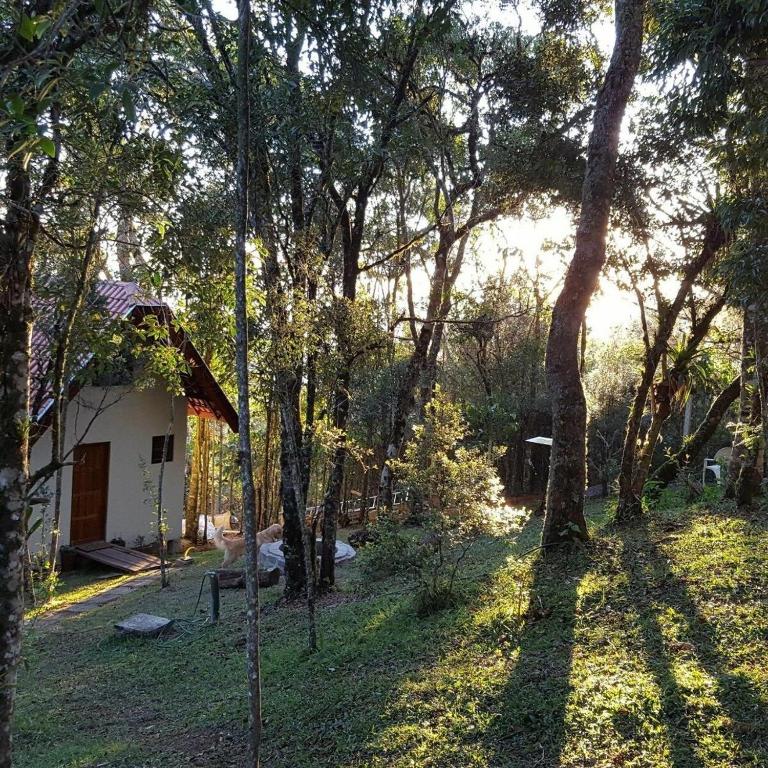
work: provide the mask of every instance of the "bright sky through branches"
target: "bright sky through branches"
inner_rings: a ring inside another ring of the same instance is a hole
[[[532,274],[538,259],[546,291],[551,293],[551,302],[555,299],[571,254],[571,247],[554,250],[548,247],[548,243],[563,246],[575,233],[575,223],[563,209],[554,209],[547,216],[538,219],[528,216],[517,218],[506,218],[481,228],[472,248],[473,257],[458,280],[457,287],[466,291],[478,288],[478,280],[497,274],[502,267],[505,251],[509,252],[508,269],[515,269],[520,260]],[[593,337],[605,339],[635,323],[638,318],[637,308],[631,296],[621,291],[606,279],[602,279],[598,293],[594,296],[587,314],[588,326]],[[540,25],[535,10],[525,3],[503,3],[483,0],[464,4],[463,8],[466,15],[476,17],[479,23],[497,23],[527,29],[534,33]],[[607,16],[593,25],[591,33],[606,56],[610,55],[614,37],[613,18]],[[417,303],[423,303],[426,299],[428,288],[427,274],[416,272],[414,276],[414,290]],[[236,3],[231,0],[213,0],[213,8],[232,21],[237,18]],[[513,250],[520,254],[512,255]]]

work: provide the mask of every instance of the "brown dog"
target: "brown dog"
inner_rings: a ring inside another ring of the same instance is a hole
[[[225,568],[238,560],[245,553],[245,540],[243,536],[229,537],[224,537],[224,530],[223,526],[219,526],[215,531],[213,542],[216,547],[225,552],[222,567]],[[263,543],[271,543],[277,541],[282,538],[282,526],[278,524],[274,524],[257,533],[257,552]]]

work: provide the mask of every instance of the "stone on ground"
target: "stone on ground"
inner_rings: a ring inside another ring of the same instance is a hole
[[[173,626],[173,619],[166,618],[143,613],[138,613],[116,624],[115,627],[120,633],[128,635],[150,637],[156,637]]]

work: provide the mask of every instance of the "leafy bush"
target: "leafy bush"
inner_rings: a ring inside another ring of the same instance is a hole
[[[423,502],[422,519],[426,533],[417,546],[409,551],[412,566],[418,575],[420,584],[416,597],[417,611],[426,614],[454,605],[458,597],[456,579],[458,571],[472,544],[483,534],[495,530],[499,518],[495,514],[501,505],[501,487],[494,464],[498,453],[460,444],[467,439],[468,428],[458,406],[448,401],[439,389],[426,409],[424,424],[415,427],[414,435],[401,460],[396,463],[395,471]]]
[[[369,578],[382,578],[405,572],[412,569],[416,544],[412,537],[405,535],[397,524],[390,520],[384,519],[379,519],[376,524],[370,527],[376,539],[361,549],[358,557],[361,569],[364,575]]]

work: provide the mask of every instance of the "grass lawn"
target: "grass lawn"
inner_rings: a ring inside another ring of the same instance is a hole
[[[398,577],[363,584],[356,565],[344,569],[339,592],[319,606],[320,653],[306,655],[303,609],[277,604],[280,588],[263,591],[264,766],[271,768],[418,766],[535,768],[700,767],[768,766],[768,514],[742,515],[719,505],[682,508],[666,496],[652,515],[633,528],[611,529],[601,508],[592,508],[593,542],[565,556],[520,555],[536,545],[540,522],[533,518],[516,540],[488,539],[475,548],[467,575],[471,594],[463,606],[420,620],[411,605],[411,584]],[[220,557],[206,552],[189,568],[175,574],[171,589],[143,588],[86,616],[66,618],[55,629],[28,632],[16,714],[16,756],[18,768],[242,766],[245,705],[242,592],[223,592],[221,625],[213,627],[190,621],[176,638],[148,641],[116,637],[113,622],[138,610],[180,618],[191,617],[203,571]]]
[[[33,620],[50,612],[104,593],[128,582],[134,577],[130,574],[122,575],[113,571],[95,568],[88,569],[61,574],[58,578],[50,595],[47,584],[41,583],[36,584],[35,589],[37,600],[37,605],[29,605],[25,614],[26,620]]]

